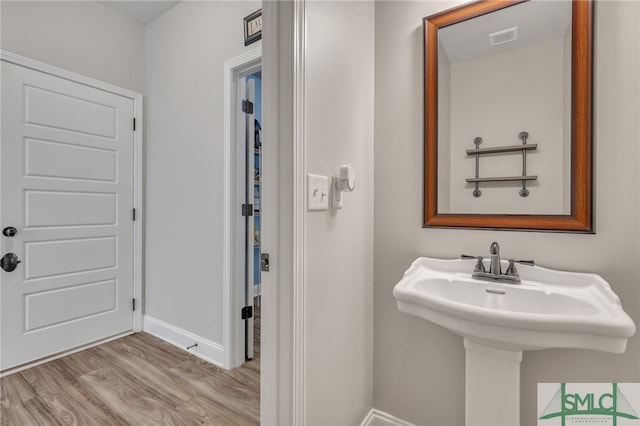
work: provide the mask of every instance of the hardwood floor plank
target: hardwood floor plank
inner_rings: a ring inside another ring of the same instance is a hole
[[[176,380],[175,376],[168,373],[168,369],[174,365],[167,365],[164,367],[157,367],[159,359],[157,357],[149,356],[149,352],[143,352],[133,349],[127,342],[123,342],[118,345],[109,345],[101,348],[101,350],[114,356],[120,356],[121,361],[118,365],[113,367],[118,369],[120,373],[129,377],[138,383],[154,383],[160,388],[165,390],[170,398],[177,400],[176,404],[190,400],[192,397],[194,389],[186,382],[180,380]]]
[[[164,357],[165,357],[175,364],[191,359],[196,356],[189,353],[184,349],[179,348],[156,337],[146,333],[140,333],[136,335],[136,342],[143,342],[151,348],[162,351]]]
[[[105,358],[91,349],[81,351],[55,361],[56,363],[60,362],[70,374],[70,377],[76,378],[110,364],[111,360]]]
[[[60,422],[66,425],[125,424],[124,420],[109,408],[96,394],[82,386],[78,381],[76,375],[64,365],[63,358],[50,363],[45,364],[35,372],[40,378],[33,377],[33,385],[42,400],[47,404],[56,415]],[[45,389],[40,389],[38,384],[38,380],[46,385]],[[26,370],[30,374],[34,373],[30,370]]]
[[[189,412],[202,417],[203,421],[201,424],[214,425],[240,425],[245,426],[258,425],[259,421],[237,412],[204,395],[199,395],[177,408],[180,410],[185,410]]]
[[[210,374],[223,374],[232,378],[248,388],[257,390],[259,393],[260,385],[260,363],[259,358],[254,358],[253,360],[245,363],[242,367],[231,370],[226,370],[212,364],[198,360],[201,368],[209,371]]]
[[[167,369],[177,365],[193,357],[189,353],[165,342],[160,339],[145,333],[141,333],[130,339],[121,339],[98,347],[102,350],[110,351],[116,351],[122,359],[133,357],[151,364],[160,369]]]
[[[195,386],[201,395],[206,395],[210,397],[231,410],[238,413],[238,423],[243,424],[246,422],[259,422],[259,409],[260,405],[259,391],[251,389],[236,380],[228,374],[214,370],[218,368],[209,364],[203,365],[197,361],[186,361],[178,366],[170,369],[169,371],[179,377]]]
[[[34,423],[35,421],[26,406],[27,403],[37,397],[36,393],[26,381],[18,374],[13,374],[2,379],[0,390],[1,394],[0,399],[0,425],[29,425]]]
[[[0,415],[0,426],[30,426],[34,424],[34,420],[30,420],[30,415],[23,405],[16,406],[3,406]]]
[[[29,369],[19,373],[17,373],[25,379],[40,398],[51,398],[57,394],[60,390],[60,386],[46,371],[51,367],[44,363],[41,368]]]
[[[56,417],[42,401],[37,398],[33,398],[19,405],[12,406],[6,409],[3,405],[0,415],[1,420],[0,424],[3,426],[7,425],[33,426],[37,425],[58,426],[63,426]]]
[[[166,400],[154,389],[144,388],[132,381],[120,375],[117,370],[110,367],[104,367],[80,377],[79,381],[83,383],[94,392],[99,395],[103,401],[130,424],[146,424],[169,425],[185,424],[184,420],[177,416],[175,412],[176,406]]]
[[[2,379],[0,390],[0,401],[3,406],[17,404],[21,404],[36,397],[36,393],[28,382],[17,372]]]

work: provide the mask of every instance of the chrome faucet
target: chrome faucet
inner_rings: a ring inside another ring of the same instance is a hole
[[[490,268],[489,273],[497,276],[501,275],[501,268],[500,251],[498,242],[493,242],[490,247]]]
[[[472,278],[480,280],[516,284],[520,284],[521,280],[515,265],[515,263],[526,264],[524,265],[535,266],[535,262],[531,260],[519,260],[509,259],[509,264],[504,274],[502,272],[501,267],[500,250],[498,242],[493,242],[490,247],[490,265],[488,273],[485,269],[482,256],[474,256],[462,255],[463,260],[472,258],[477,260],[476,264],[473,269]]]

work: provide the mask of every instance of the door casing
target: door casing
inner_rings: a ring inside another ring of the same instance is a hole
[[[245,332],[239,309],[244,305],[245,294],[244,285],[244,246],[240,238],[244,228],[244,222],[239,214],[239,206],[244,202],[238,191],[239,175],[245,171],[238,165],[245,160],[237,156],[236,143],[244,143],[244,134],[239,134],[239,121],[245,119],[239,103],[239,83],[246,76],[261,70],[262,65],[262,48],[259,47],[225,62],[225,104],[224,189],[223,280],[223,327],[224,367],[230,369],[240,366],[245,362],[244,339]]]

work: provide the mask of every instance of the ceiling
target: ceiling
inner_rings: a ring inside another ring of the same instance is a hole
[[[140,1],[136,0],[123,1],[99,0],[98,2],[137,20],[145,25],[152,21],[165,12],[179,3],[181,1],[151,0]]]
[[[461,62],[475,58],[539,43],[564,36],[571,31],[571,3],[567,1],[557,1],[535,0],[519,4],[452,25],[438,30],[438,39],[446,53],[450,63]],[[496,46],[490,46],[488,34],[508,29],[518,26],[518,37],[517,41]]]

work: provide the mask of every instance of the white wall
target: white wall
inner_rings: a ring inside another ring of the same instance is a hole
[[[306,161],[308,173],[333,176],[341,164],[352,163],[357,174],[356,191],[343,194],[344,209],[337,211],[308,212],[306,231],[305,364],[305,424],[340,425],[359,424],[372,405],[372,387],[373,257],[373,131],[374,73],[374,3],[370,1],[337,2],[307,1],[306,6],[307,38],[305,68]]]
[[[144,26],[138,22],[96,2],[90,1],[1,1],[0,5],[1,15],[1,47],[5,50],[141,93],[144,91],[145,64],[144,59]]]
[[[596,24],[595,181],[596,235],[436,229],[422,229],[423,75],[422,59],[423,47],[421,18],[453,6],[454,2],[428,1],[376,2],[375,206],[374,297],[374,406],[416,424],[427,425],[460,425],[464,423],[464,350],[461,338],[426,321],[398,312],[391,290],[412,261],[419,256],[454,258],[463,253],[487,255],[491,241],[499,241],[504,256],[535,259],[538,264],[552,268],[598,273],[609,282],[636,324],[640,324],[640,217],[638,184],[640,92],[639,82],[640,36],[639,32],[640,2],[608,1],[596,3]],[[538,382],[640,382],[640,339],[637,335],[630,340],[627,351],[620,355],[580,350],[547,350],[526,352],[521,365],[521,425],[536,425],[536,387]]]
[[[223,241],[223,204],[224,62],[260,45],[244,46],[242,18],[260,8],[260,2],[207,2],[193,1],[179,4],[146,26],[147,163],[146,222],[146,263],[145,314],[219,344],[223,344],[222,275]]]

